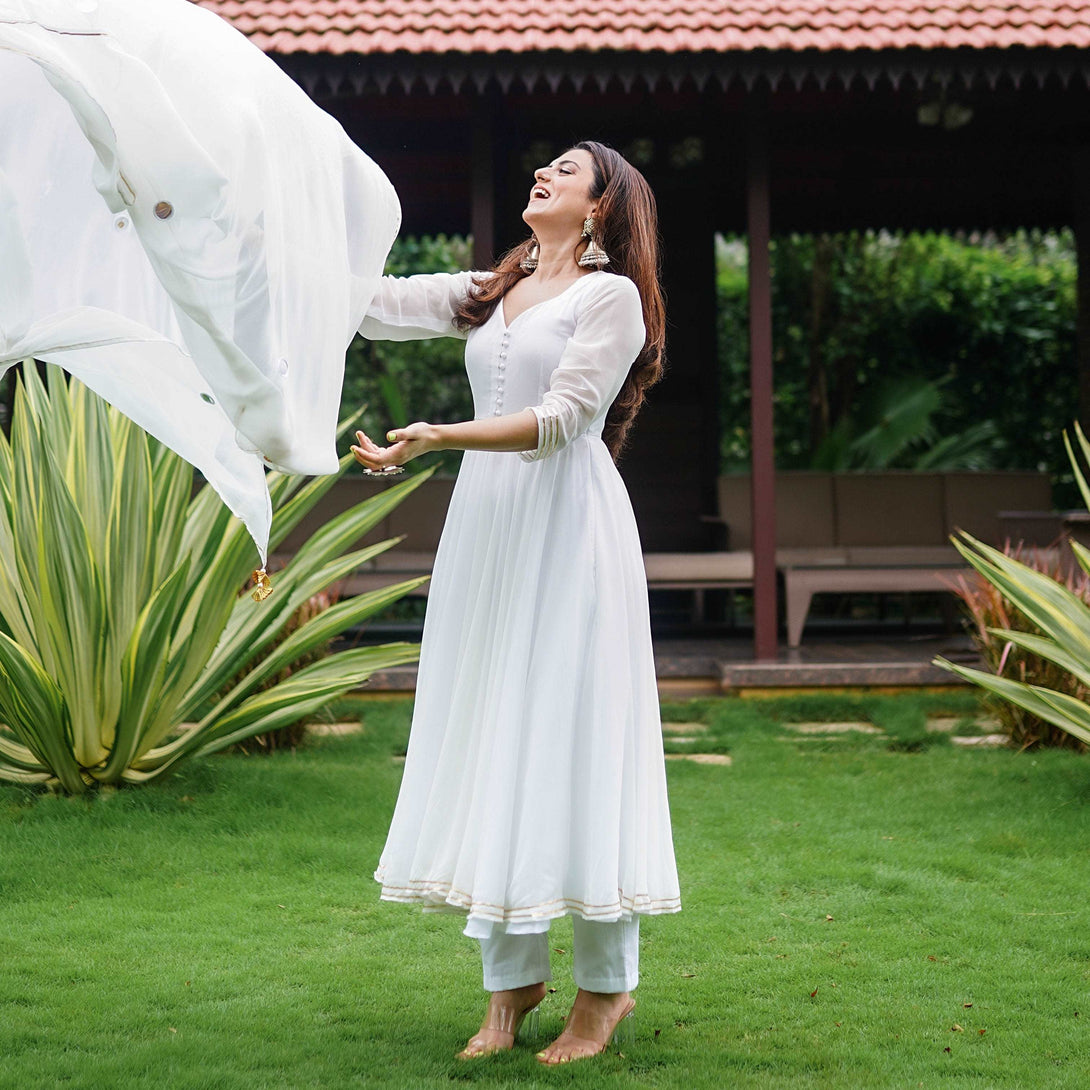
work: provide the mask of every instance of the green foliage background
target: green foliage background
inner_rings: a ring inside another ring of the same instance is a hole
[[[773,335],[775,348],[777,461],[784,468],[811,467],[823,436],[811,423],[810,390],[818,380],[826,384],[830,427],[849,416],[859,425],[874,423],[883,391],[910,376],[945,381],[935,422],[942,437],[990,419],[996,426],[985,461],[996,468],[1038,468],[1069,478],[1060,436],[1077,412],[1077,374],[1075,352],[1075,252],[1071,233],[1022,233],[1002,238],[964,238],[933,234],[858,233],[833,236],[795,236],[776,238],[773,249]],[[737,470],[748,466],[749,428],[745,240],[721,239],[718,248],[718,332],[721,375],[722,469]]]
[[[940,439],[990,421],[994,430],[966,464],[976,467],[1043,469],[1060,481],[1071,480],[1059,436],[1076,414],[1075,299],[1076,263],[1072,233],[1020,232],[1003,238],[874,233],[778,237],[773,246],[777,462],[785,469],[820,465],[822,443],[837,425],[851,424],[855,435],[880,423],[907,383],[938,382],[930,427]],[[445,423],[472,416],[472,401],[464,372],[462,342],[449,338],[411,342],[369,342],[357,337],[347,356],[343,414],[366,403],[365,427],[377,433],[419,419]],[[721,471],[748,467],[749,410],[746,251],[744,239],[720,239],[717,247],[718,347],[721,387]],[[471,268],[472,246],[466,237],[399,238],[386,268],[392,275]],[[926,444],[923,434],[890,465],[913,468]],[[819,385],[824,390],[827,418],[815,427],[810,396]]]

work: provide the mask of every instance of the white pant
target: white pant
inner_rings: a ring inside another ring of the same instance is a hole
[[[592,992],[616,993],[634,990],[638,983],[638,949],[639,917],[607,923],[588,921],[573,915],[573,942],[574,979],[577,987]],[[552,979],[549,961],[549,932],[531,934],[513,934],[499,933],[480,941],[483,966],[484,988],[489,991],[509,990]]]

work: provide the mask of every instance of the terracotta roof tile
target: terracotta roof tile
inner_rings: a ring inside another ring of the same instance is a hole
[[[669,0],[193,0],[225,17],[266,51],[281,53],[523,53],[544,51],[735,52],[786,50],[840,51],[885,49],[1085,47],[1090,41],[1090,0]]]

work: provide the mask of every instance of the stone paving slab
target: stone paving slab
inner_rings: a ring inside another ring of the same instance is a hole
[[[721,754],[681,754],[669,753],[665,755],[665,760],[684,760],[699,764],[727,766],[732,764],[732,759],[729,755]]]
[[[968,736],[952,736],[950,740],[952,744],[966,747],[989,748],[996,748],[1005,746],[1010,743],[1007,734],[991,734]]]
[[[664,735],[692,735],[706,733],[708,728],[705,724],[697,722],[662,722],[662,731]]]
[[[993,717],[951,716],[932,716],[927,719],[927,730],[933,732],[943,732],[950,733],[962,726],[968,721],[985,733],[998,733],[999,721]]]
[[[819,722],[783,723],[784,728],[793,732],[808,735],[841,734],[855,732],[867,734],[884,734],[882,730],[870,723],[861,721],[839,722]]]
[[[349,721],[347,722],[325,723],[313,723],[308,725],[308,732],[318,736],[342,736],[362,732],[363,728],[362,721]]]

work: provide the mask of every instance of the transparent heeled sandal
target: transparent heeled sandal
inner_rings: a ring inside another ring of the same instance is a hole
[[[634,1004],[618,1023],[611,1037],[611,1044],[617,1047],[636,1044],[636,1018]]]
[[[470,1039],[465,1049],[457,1054],[457,1059],[466,1060],[487,1056],[499,1051],[507,1051],[516,1041],[527,1043],[537,1041],[540,1036],[540,1011],[537,1005],[527,1010],[520,1010],[512,1006],[500,1005],[494,1008],[490,1005],[485,1023],[474,1037]],[[480,1040],[480,1035],[489,1031],[511,1036],[511,1046],[501,1042],[487,1047]]]
[[[525,1016],[515,1034],[516,1041],[526,1044],[534,1043],[541,1038],[540,1007],[535,1005]]]
[[[612,1046],[617,1048],[635,1043],[635,1003],[634,999],[616,1022],[606,1016],[574,1007],[569,1014],[560,1037],[566,1034],[577,1042],[576,1054],[563,1059],[553,1060],[546,1059],[544,1052],[539,1052],[536,1057],[545,1064],[564,1063],[592,1057],[605,1051]]]

